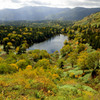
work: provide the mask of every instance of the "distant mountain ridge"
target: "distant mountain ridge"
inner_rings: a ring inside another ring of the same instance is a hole
[[[77,7],[72,9],[68,8],[58,8],[44,7],[40,6],[42,7],[37,6],[39,7],[35,7],[27,6],[29,7],[25,7],[17,9],[8,9],[0,10],[0,20],[3,21],[10,21],[15,20],[13,21],[20,20],[31,20],[35,21],[40,20],[80,20],[89,15],[93,13],[99,12],[100,10],[100,8],[87,8]]]
[[[88,16],[92,14],[100,11],[100,8],[89,8],[75,7],[77,8],[71,9],[68,11],[64,11],[59,13],[52,16],[51,15],[51,19],[49,15],[49,19],[57,20],[55,19],[64,20],[80,20],[87,16]]]

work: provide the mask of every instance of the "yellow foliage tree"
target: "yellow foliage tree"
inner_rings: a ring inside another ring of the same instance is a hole
[[[84,71],[87,67],[87,61],[88,53],[86,52],[81,52],[79,56],[78,57],[77,64],[83,71],[84,74]]]

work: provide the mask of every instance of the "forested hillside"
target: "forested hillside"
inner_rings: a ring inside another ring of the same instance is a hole
[[[89,24],[93,26],[94,25],[100,25],[100,12],[97,12],[97,13],[90,15],[86,17],[82,20],[79,21],[74,24],[76,25],[85,25]]]
[[[76,25],[64,27],[66,26],[58,27],[42,27],[14,26],[6,26],[4,25],[0,26],[0,100],[90,100],[99,100],[100,98],[100,24],[94,24],[93,25],[94,21],[89,22],[89,18],[91,17],[87,17],[88,21],[87,24],[78,24],[80,22],[76,22],[75,24]],[[28,47],[36,42],[40,42],[45,40],[53,36],[57,35],[58,34],[64,34],[68,36],[69,40],[69,41],[65,40],[64,45],[60,51],[61,52],[55,51],[54,53],[50,54],[45,50],[39,50],[39,49],[27,51],[26,50]],[[92,19],[100,20],[100,16],[99,13],[97,13],[90,16],[96,16]],[[79,21],[81,22],[83,23],[83,21]]]

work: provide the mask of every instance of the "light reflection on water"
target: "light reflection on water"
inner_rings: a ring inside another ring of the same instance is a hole
[[[38,43],[36,43],[30,47],[28,47],[30,48],[26,50],[30,50],[39,49],[42,50],[47,50],[48,53],[52,53],[57,50],[58,51],[60,52],[60,49],[63,47],[65,39],[66,40],[68,40],[68,37],[62,34],[58,35],[56,35],[56,36],[49,39],[45,41]]]

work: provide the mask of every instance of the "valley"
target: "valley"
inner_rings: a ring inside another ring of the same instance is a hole
[[[100,100],[100,12],[97,12],[88,16],[81,20],[77,21],[60,21],[62,20],[50,21],[50,20],[34,22],[26,21],[7,21],[1,22],[0,27],[0,100],[89,100],[87,99],[94,100]],[[84,8],[79,9],[83,10]],[[84,17],[80,17],[80,19],[82,18]]]

